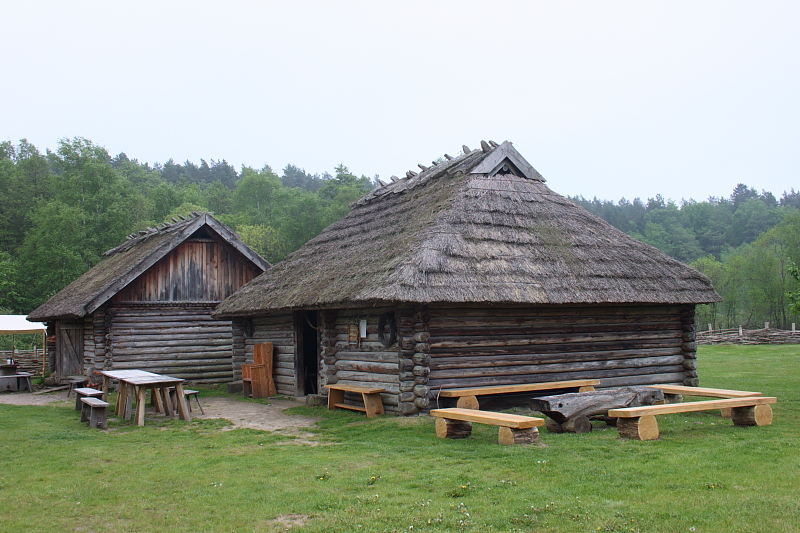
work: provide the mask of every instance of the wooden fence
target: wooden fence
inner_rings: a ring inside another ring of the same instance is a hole
[[[711,329],[703,331],[696,331],[696,340],[698,344],[716,344],[725,343],[746,345],[753,344],[800,344],[800,331],[797,331],[794,323],[792,330],[783,330],[772,328],[765,324],[766,328],[760,329],[748,330],[741,327],[737,328],[716,330]]]
[[[0,350],[0,361],[5,362],[8,358],[12,358],[20,365],[18,370],[31,373],[38,377],[42,375],[43,367],[43,353],[41,349],[35,350]]]

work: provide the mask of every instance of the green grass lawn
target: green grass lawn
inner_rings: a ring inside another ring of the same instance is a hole
[[[551,434],[542,428],[542,446],[501,446],[496,443],[496,428],[476,424],[472,438],[461,440],[437,440],[432,419],[383,417],[366,421],[360,413],[301,408],[296,411],[324,418],[315,429],[319,446],[294,444],[291,438],[255,430],[221,431],[221,421],[195,419],[191,423],[154,418],[144,427],[113,421],[108,432],[88,429],[70,405],[36,407],[0,405],[0,532],[279,532],[291,527],[291,532],[487,532],[597,532],[800,532],[800,345],[788,346],[701,346],[699,356],[701,386],[759,391],[778,398],[773,426],[737,428],[714,412],[659,416],[661,439],[647,442],[620,440],[614,428],[599,427],[589,434]]]

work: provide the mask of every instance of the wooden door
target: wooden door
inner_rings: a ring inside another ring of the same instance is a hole
[[[59,321],[56,332],[56,366],[55,370],[58,375],[62,377],[72,375],[83,375],[83,324],[77,323],[60,323]]]

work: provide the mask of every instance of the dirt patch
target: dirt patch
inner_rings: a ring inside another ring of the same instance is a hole
[[[309,519],[309,515],[293,514],[288,515],[282,515],[273,520],[268,521],[267,525],[273,528],[273,531],[289,531],[292,527],[305,525]]]
[[[234,397],[210,397],[199,399],[205,414],[201,414],[194,404],[192,414],[195,418],[214,419],[220,418],[228,420],[232,426],[226,429],[245,428],[276,432],[294,437],[293,443],[315,444],[313,434],[302,429],[312,427],[318,419],[304,416],[290,415],[283,413],[288,408],[304,405],[301,401],[290,399],[270,399],[268,405],[244,400]],[[43,394],[33,394],[26,392],[0,392],[0,403],[18,405],[45,405],[63,402],[74,404],[74,395],[67,396],[68,391],[64,390]]]

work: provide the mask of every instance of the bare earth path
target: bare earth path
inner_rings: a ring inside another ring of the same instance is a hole
[[[284,414],[283,411],[291,407],[304,405],[301,401],[284,399],[271,399],[268,405],[227,397],[210,397],[200,399],[205,414],[201,414],[194,404],[192,413],[193,417],[211,419],[222,418],[231,422],[231,428],[246,428],[276,432],[295,437],[301,443],[310,443],[309,439],[313,439],[313,434],[303,430],[314,425],[317,419],[309,417]],[[67,397],[67,390],[43,394],[31,394],[27,392],[0,392],[0,403],[18,405],[45,405],[57,402],[65,402],[74,403],[74,396]]]

